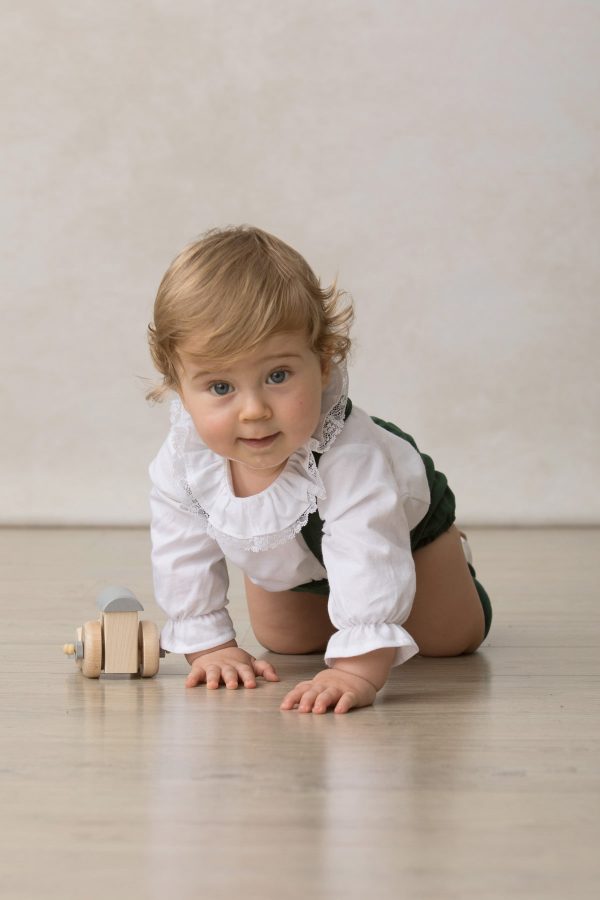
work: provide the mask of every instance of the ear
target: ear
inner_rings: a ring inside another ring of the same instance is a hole
[[[325,388],[329,382],[331,375],[331,358],[327,356],[321,356],[321,371],[322,387]]]

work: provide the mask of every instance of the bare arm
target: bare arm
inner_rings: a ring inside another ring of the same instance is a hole
[[[370,682],[377,691],[381,689],[387,680],[392,663],[396,654],[396,647],[381,648],[358,656],[337,659],[333,665],[334,669],[361,677]]]

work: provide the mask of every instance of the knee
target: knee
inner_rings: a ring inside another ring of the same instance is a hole
[[[444,629],[432,629],[423,634],[417,642],[419,647],[419,655],[426,657],[452,657],[474,653],[483,641],[483,627],[458,627],[450,625]]]
[[[419,645],[419,654],[424,657],[452,657],[474,653],[482,642],[482,638],[476,641],[472,641],[468,644],[462,641],[453,641],[446,639],[432,640],[423,641]]]
[[[255,637],[261,645],[271,652],[284,655],[298,655],[322,652],[325,650],[326,642],[325,643],[309,636],[301,635],[292,635],[280,632],[274,629],[264,628],[257,629],[259,630],[254,629]]]

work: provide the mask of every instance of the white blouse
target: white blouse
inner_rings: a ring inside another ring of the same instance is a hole
[[[415,593],[415,573],[409,534],[427,512],[431,498],[423,461],[410,443],[376,425],[364,411],[355,407],[344,422],[348,380],[344,366],[336,366],[323,395],[321,418],[313,437],[290,457],[280,475],[263,492],[247,497],[236,497],[232,490],[228,461],[212,452],[200,439],[190,417],[177,398],[172,404],[170,433],[150,467],[152,560],[156,600],[169,618],[161,633],[161,647],[172,652],[191,653],[224,643],[236,637],[227,608],[228,577],[225,556],[242,569],[251,580],[268,591],[280,591],[328,577],[330,589],[327,611],[336,630],[326,649],[325,662],[329,667],[339,658],[358,655],[383,647],[397,647],[393,665],[401,664],[418,652],[417,645],[402,625],[410,613]],[[315,508],[324,522],[322,548],[325,569],[308,548],[300,531]],[[312,451],[323,454],[317,467]]]

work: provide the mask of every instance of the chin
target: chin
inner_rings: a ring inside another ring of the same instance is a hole
[[[255,456],[243,454],[238,454],[228,457],[232,460],[254,469],[273,469],[277,467],[283,467],[287,461],[290,454],[271,456],[259,454]]]
[[[256,470],[271,470],[277,468],[283,468],[287,461],[288,457],[286,457],[280,460],[268,461],[263,459],[247,461],[241,461],[247,466]]]

